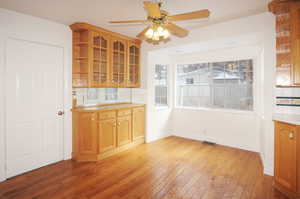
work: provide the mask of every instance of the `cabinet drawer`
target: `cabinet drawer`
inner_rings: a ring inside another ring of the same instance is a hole
[[[135,113],[136,112],[144,112],[145,110],[145,108],[143,107],[139,107],[137,108],[133,108],[133,112]]]
[[[118,116],[122,116],[131,115],[132,112],[131,109],[127,109],[123,110],[119,110],[118,112]]]
[[[106,111],[108,112],[103,112],[99,113],[99,118],[100,120],[107,119],[111,119],[116,118],[116,111]]]

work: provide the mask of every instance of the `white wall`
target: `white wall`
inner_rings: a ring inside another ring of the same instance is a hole
[[[147,67],[147,72],[143,77],[147,79],[147,105],[152,113],[153,105],[152,99],[153,92],[150,92],[153,87],[151,80],[153,78],[151,70],[156,55],[163,56],[171,55],[176,48],[187,49],[193,47],[197,44],[203,53],[206,49],[211,51],[215,48],[208,44],[215,45],[218,41],[222,41],[229,38],[233,41],[243,41],[250,39],[250,43],[245,42],[245,45],[258,45],[260,49],[257,61],[259,77],[256,82],[259,89],[257,90],[256,111],[252,114],[239,114],[223,111],[202,110],[174,109],[168,116],[169,120],[165,120],[165,115],[161,114],[148,114],[150,117],[155,115],[157,121],[165,121],[172,134],[194,139],[203,139],[204,137],[212,139],[218,143],[230,146],[261,152],[266,174],[273,175],[274,137],[274,131],[272,119],[272,115],[274,107],[274,87],[275,83],[274,78],[275,74],[276,50],[275,46],[276,42],[275,25],[275,18],[270,12],[257,15],[238,19],[197,29],[191,31],[189,37],[177,39],[173,36],[171,42],[157,46],[152,46],[148,44],[144,44],[143,48],[146,55],[143,60],[143,67]],[[158,123],[149,123],[147,129],[148,134],[154,133],[153,130],[160,128]],[[159,137],[154,135],[155,139]],[[148,63],[144,63],[148,60]]]
[[[149,142],[171,135],[171,126],[172,114],[171,116],[172,110],[172,104],[173,102],[171,97],[171,89],[167,92],[169,93],[168,100],[169,107],[161,108],[155,106],[155,89],[154,85],[155,69],[155,64],[163,64],[168,66],[168,78],[169,88],[172,81],[172,75],[171,77],[172,72],[171,63],[169,57],[163,54],[162,55],[155,53],[149,53],[148,62],[148,68],[147,73],[148,77],[147,81],[147,85],[149,85],[147,89],[147,134],[146,141]]]
[[[171,56],[174,64],[173,67],[176,67],[176,64],[218,62],[239,60],[246,59],[252,59],[254,64],[253,68],[254,74],[253,92],[254,96],[254,111],[243,111],[215,109],[194,109],[176,107],[173,112],[173,117],[172,134],[177,136],[200,140],[205,140],[228,146],[259,152],[260,150],[260,133],[259,112],[261,99],[259,94],[260,90],[259,81],[264,77],[262,77],[259,69],[262,67],[260,63],[262,50],[260,46],[239,46],[235,47],[215,50],[207,52],[195,53],[184,55]],[[249,41],[251,37],[247,36],[238,38],[242,41]],[[257,34],[255,38],[252,42],[256,45],[260,37]]]
[[[5,43],[6,39],[10,37],[33,42],[43,43],[51,45],[55,45],[64,48],[64,54],[64,104],[65,113],[64,120],[64,158],[67,159],[71,158],[72,143],[71,110],[71,97],[72,93],[71,80],[72,73],[71,68],[71,61],[72,37],[71,30],[67,26],[42,19],[18,13],[3,9],[0,9],[0,82],[0,147],[0,181],[5,179],[5,113],[4,90],[5,58],[5,52],[6,48]]]

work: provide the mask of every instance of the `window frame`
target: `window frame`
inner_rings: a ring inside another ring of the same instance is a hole
[[[154,81],[153,85],[154,91],[154,103],[155,109],[159,110],[168,109],[170,108],[170,94],[169,96],[170,89],[169,79],[170,80],[169,74],[170,76],[169,64],[159,63],[155,64],[154,65],[154,72],[153,77],[154,75],[153,79]],[[159,65],[166,66],[166,86],[167,90],[166,95],[166,105],[158,106],[156,103],[156,94],[155,89],[157,88],[155,88],[157,84],[155,84],[156,78],[155,80],[156,70],[156,66]]]
[[[184,62],[178,62],[174,64],[175,68],[174,69],[174,79],[173,83],[174,85],[173,90],[174,94],[173,98],[174,102],[174,108],[177,109],[193,110],[206,111],[211,111],[236,114],[241,114],[252,115],[257,114],[257,94],[258,90],[256,82],[257,82],[257,69],[258,57],[254,56],[241,56],[243,57],[238,57],[225,59],[207,60],[193,61],[188,63]],[[199,107],[179,106],[178,103],[178,92],[177,94],[178,83],[177,79],[178,75],[178,71],[177,69],[178,65],[202,64],[208,63],[210,64],[216,62],[227,62],[243,60],[248,60],[246,59],[252,60],[253,66],[252,65],[253,78],[252,83],[253,105],[253,109],[251,110],[242,110],[226,108],[221,108],[203,107]]]

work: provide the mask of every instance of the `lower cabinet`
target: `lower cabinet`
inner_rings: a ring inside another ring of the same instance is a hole
[[[98,116],[97,118],[97,113],[85,112],[83,112],[79,114],[73,114],[73,121],[76,121],[76,124],[73,123],[73,138],[77,138],[73,140],[73,156],[76,154],[81,154],[83,159],[81,160],[85,161],[85,159],[92,160],[96,160],[95,154],[96,155],[98,151],[98,147],[97,140],[94,138],[97,138],[97,122]]]
[[[145,130],[145,111],[144,107],[137,107],[139,108],[134,108],[132,111],[132,124],[133,128],[132,130],[133,140],[140,139],[140,138],[144,138]]]
[[[98,142],[99,144],[98,149],[100,154],[102,154],[108,151],[115,149],[117,146],[116,138],[117,134],[116,121],[115,119],[108,119],[106,120],[100,120],[98,123]]]
[[[73,109],[73,159],[79,161],[96,161],[112,155],[142,143],[144,143],[145,109],[144,105],[142,106],[128,108],[104,110],[84,111],[84,109]]]
[[[132,128],[131,121],[132,123],[131,115],[126,116],[118,117],[117,122],[117,137],[118,143],[117,141],[118,146],[126,145],[132,141]]]
[[[300,130],[300,126],[290,124],[276,121],[275,124],[275,177],[274,175],[275,183],[275,187],[280,191],[286,194],[291,198],[300,198],[300,134],[299,136]]]

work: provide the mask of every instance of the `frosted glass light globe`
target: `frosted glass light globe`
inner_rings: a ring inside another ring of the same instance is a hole
[[[160,38],[160,36],[158,32],[156,31],[155,31],[152,38],[153,40],[158,41]]]
[[[150,39],[153,37],[154,32],[152,28],[151,28],[147,30],[145,34],[146,37]]]
[[[162,26],[158,26],[156,30],[157,33],[158,31],[159,36],[163,36],[164,28]]]
[[[163,38],[166,39],[170,36],[170,32],[166,29],[165,28],[162,34]]]

